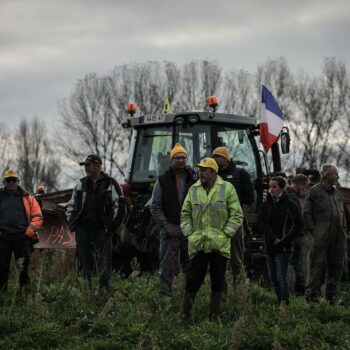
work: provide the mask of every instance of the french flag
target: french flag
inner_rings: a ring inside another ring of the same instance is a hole
[[[274,144],[279,136],[284,123],[283,115],[278,105],[270,91],[262,84],[262,95],[260,117],[260,140],[266,152],[271,148],[272,144]]]

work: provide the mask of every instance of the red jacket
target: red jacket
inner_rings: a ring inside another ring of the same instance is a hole
[[[43,217],[40,206],[34,196],[30,195],[26,192],[19,186],[18,192],[22,197],[23,204],[25,209],[25,213],[28,221],[28,225],[24,233],[29,237],[35,240],[39,240],[38,230],[42,227],[43,223]],[[0,198],[3,194],[4,189],[0,189]]]

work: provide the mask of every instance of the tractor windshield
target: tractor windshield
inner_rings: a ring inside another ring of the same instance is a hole
[[[196,165],[203,158],[211,155],[213,149],[217,146],[227,146],[232,156],[238,166],[246,169],[250,174],[253,180],[257,178],[257,168],[253,148],[246,129],[238,129],[233,126],[226,126],[218,124],[214,125],[212,124],[198,123],[191,125],[176,125],[168,124],[147,126],[134,129],[133,140],[130,151],[130,155],[133,155],[132,161],[129,162],[128,167],[129,180],[136,182],[144,182],[153,181],[169,167],[170,163],[169,157],[171,148],[175,143],[179,143],[187,149],[188,153],[188,165],[192,167]]]
[[[156,180],[157,176],[163,173],[169,166],[169,156],[172,143],[173,125],[165,125],[161,126],[154,126],[146,128],[140,128],[132,132],[138,132],[136,144],[136,151],[134,154],[134,162],[132,169],[131,180],[137,182],[144,182],[152,180]],[[135,150],[131,148],[131,156]]]
[[[249,139],[247,131],[243,129],[238,130],[231,127],[222,126],[218,126],[217,131],[217,137],[220,145],[228,148],[233,159],[238,167],[244,168],[250,175],[253,181],[257,178],[257,169],[255,156],[250,139]]]

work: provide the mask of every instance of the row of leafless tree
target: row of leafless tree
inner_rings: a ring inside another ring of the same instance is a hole
[[[36,118],[30,121],[22,120],[12,136],[4,124],[0,126],[0,170],[4,171],[9,168],[18,169],[21,185],[27,190],[31,192],[35,192],[38,185],[45,185],[48,191],[54,190],[58,189],[60,169],[60,158],[54,151],[54,145],[47,135],[47,130],[45,124]]]
[[[106,75],[89,74],[77,81],[72,94],[60,102],[61,124],[60,131],[54,135],[55,142],[49,140],[44,125],[35,119],[30,122],[22,121],[14,137],[2,127],[1,168],[8,166],[9,161],[15,159],[25,187],[32,191],[36,184],[43,183],[51,190],[59,185],[60,165],[62,158],[76,161],[89,153],[97,153],[102,157],[105,170],[110,174],[122,176],[127,158],[130,133],[120,125],[126,114],[126,104],[131,101],[136,102],[141,115],[161,113],[165,96],[169,99],[173,112],[207,109],[206,97],[214,94],[218,96],[220,103],[219,110],[238,114],[259,116],[261,85],[266,85],[275,96],[284,114],[292,135],[292,153],[286,161],[288,172],[298,167],[319,167],[321,163],[328,161],[335,162],[344,169],[348,169],[350,146],[350,80],[345,64],[333,58],[325,58],[321,73],[314,75],[301,72],[297,73],[291,71],[285,58],[270,59],[258,66],[254,73],[236,69],[225,72],[216,61],[192,61],[180,67],[172,62],[159,62],[131,63],[116,67]],[[7,154],[14,148],[7,148],[8,142],[15,142],[17,151],[15,155]]]

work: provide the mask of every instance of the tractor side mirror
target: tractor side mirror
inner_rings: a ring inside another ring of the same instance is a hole
[[[290,138],[289,131],[287,127],[283,127],[281,132],[280,135],[280,142],[282,154],[288,154],[290,151]]]

